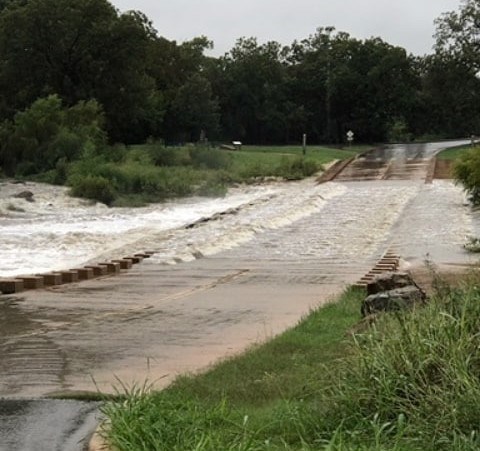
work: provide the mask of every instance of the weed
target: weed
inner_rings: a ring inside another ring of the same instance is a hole
[[[83,197],[88,199],[97,200],[108,205],[109,205],[116,199],[116,193],[114,187],[110,181],[104,177],[100,176],[91,175],[84,177],[77,177],[72,180],[72,184],[71,195],[78,197]]]

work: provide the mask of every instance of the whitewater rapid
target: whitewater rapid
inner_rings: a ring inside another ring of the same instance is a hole
[[[330,199],[343,193],[345,188],[340,185],[317,185],[313,179],[290,183],[274,182],[262,185],[233,188],[224,198],[189,198],[151,205],[143,208],[109,208],[104,205],[70,197],[66,188],[30,182],[22,183],[4,182],[0,184],[0,237],[2,256],[0,263],[0,278],[24,274],[34,274],[48,271],[67,269],[106,258],[122,257],[131,252],[138,252],[150,249],[157,251],[156,259],[171,264],[198,258],[199,254],[208,255],[239,245],[264,230],[278,228],[318,211]],[[188,228],[195,222],[216,218],[208,228]],[[33,195],[33,202],[16,196],[23,191],[30,191]]]

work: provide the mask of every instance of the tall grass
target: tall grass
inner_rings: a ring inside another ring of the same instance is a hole
[[[339,435],[354,437],[357,444],[369,440],[366,428],[369,422],[374,421],[383,426],[382,439],[386,444],[405,441],[414,449],[480,449],[479,431],[480,407],[480,293],[476,280],[461,289],[448,289],[434,299],[429,306],[417,312],[387,316],[381,321],[378,327],[366,335],[357,337],[355,355],[341,367],[339,383],[328,394],[335,402],[330,414],[340,422]]]
[[[322,168],[319,159],[305,159],[293,153],[274,152],[266,153],[243,153],[203,147],[175,148],[166,148],[157,144],[148,144],[143,146],[134,146],[130,149],[120,148],[112,149],[111,154],[99,156],[88,153],[81,159],[69,165],[59,165],[55,170],[43,175],[42,179],[54,182],[65,182],[72,187],[71,191],[74,196],[97,200],[110,205],[141,205],[145,203],[161,201],[165,199],[190,195],[194,194],[213,197],[225,195],[228,186],[234,183],[247,183],[256,182],[260,178],[273,176],[289,180],[297,180],[314,174]]]
[[[126,402],[107,404],[104,410],[111,422],[108,439],[121,450],[446,450],[480,450],[479,426],[480,405],[480,281],[477,277],[461,288],[443,288],[426,307],[415,311],[383,315],[373,328],[350,339],[345,339],[345,332],[357,321],[361,292],[349,291],[336,303],[313,312],[296,327],[267,343],[219,364],[205,374],[181,377],[168,389],[162,392],[131,392]]]

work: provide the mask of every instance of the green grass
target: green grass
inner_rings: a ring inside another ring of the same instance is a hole
[[[362,151],[369,149],[368,147],[357,147],[350,149],[341,150],[317,146],[308,147],[305,157],[300,146],[242,146],[242,150],[229,152],[232,157],[232,177],[238,182],[248,183],[250,181],[264,177],[279,177],[287,179],[299,179],[311,175],[321,169],[321,165],[334,160],[340,160],[349,158]],[[310,167],[306,170],[299,170],[298,161],[302,161]],[[297,169],[292,168],[296,163]]]
[[[466,285],[454,289],[437,282],[438,291],[427,307],[419,310],[382,316],[374,327],[353,338],[347,338],[346,331],[358,320],[362,292],[350,289],[337,302],[314,311],[295,327],[263,345],[256,346],[239,356],[220,363],[204,374],[179,377],[172,386],[161,392],[151,392],[143,387],[129,389],[127,398],[118,403],[107,403],[103,410],[111,421],[107,437],[120,450],[414,450],[480,450],[479,425],[480,407],[480,280],[477,275]]]
[[[263,345],[255,347],[241,356],[229,359],[202,375],[181,377],[168,389],[160,393],[145,394],[142,390],[136,390],[126,404],[107,406],[106,411],[112,422],[111,436],[114,444],[120,449],[130,450],[239,449],[291,449],[284,447],[286,440],[300,449],[304,434],[314,427],[313,415],[317,408],[316,393],[332,382],[327,365],[345,356],[352,347],[345,339],[345,331],[358,321],[361,292],[350,289],[339,303],[331,304],[310,314],[301,324]],[[271,444],[266,447],[266,440]]]
[[[356,146],[346,147],[342,149],[331,148],[322,146],[307,146],[306,152],[305,156],[323,164],[336,159],[345,159],[353,156],[360,152],[363,152],[371,149],[373,147],[365,145],[366,146]],[[242,146],[242,150],[236,153],[253,153],[258,154],[260,153],[267,154],[290,155],[303,156],[303,150],[301,146]]]
[[[356,290],[349,290],[339,303],[332,304],[312,313],[299,325],[263,345],[255,346],[243,355],[226,360],[213,368],[205,374],[179,377],[171,387],[159,393],[146,393],[140,389],[134,389],[127,401],[121,404],[107,404],[105,411],[111,422],[110,440],[121,450],[177,450],[200,449],[216,450],[239,449],[264,449],[265,440],[270,439],[279,448],[287,433],[294,443],[302,439],[296,430],[294,418],[300,409],[315,409],[317,392],[331,382],[327,365],[349,353],[350,346],[345,340],[344,332],[359,319],[359,302],[362,294]]]
[[[342,150],[314,147],[308,149],[306,157],[302,157],[302,149],[298,147],[245,147],[239,151],[234,151],[197,147],[169,148],[154,144],[133,146],[128,149],[121,148],[107,156],[95,156],[89,155],[75,162],[40,175],[40,179],[54,182],[61,180],[71,186],[73,195],[99,201],[114,206],[139,206],[152,202],[157,202],[170,198],[197,195],[214,197],[225,195],[229,185],[241,183],[256,183],[272,177],[288,180],[297,180],[313,175],[322,169],[322,164],[331,160],[347,158],[356,153],[358,149]]]
[[[462,158],[462,156],[466,154],[471,148],[470,144],[466,146],[464,145],[465,146],[460,146],[451,148],[444,150],[437,155],[437,158],[443,160],[456,160]]]

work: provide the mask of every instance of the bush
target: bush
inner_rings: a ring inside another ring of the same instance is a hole
[[[107,179],[100,176],[89,175],[85,177],[77,176],[71,181],[71,194],[76,197],[81,197],[98,201],[110,206],[117,196],[116,192],[111,182]]]
[[[355,357],[346,360],[338,383],[334,384],[329,394],[330,420],[337,430],[337,436],[358,443],[368,443],[371,438],[371,429],[375,427],[383,444],[401,442],[405,437],[413,445],[407,449],[479,449],[478,420],[480,416],[480,341],[479,329],[480,307],[480,292],[477,288],[478,280],[465,289],[451,289],[447,286],[442,286],[442,291],[427,307],[414,312],[385,315],[375,329],[366,334],[357,337]],[[458,448],[452,445],[456,442],[463,444]]]
[[[63,185],[66,183],[68,174],[68,164],[65,158],[62,158],[57,161],[55,168],[54,175],[53,184],[59,185]]]
[[[480,146],[472,149],[462,156],[462,158],[454,165],[454,173],[457,182],[462,183],[465,189],[469,194],[470,199],[474,205],[480,204]]]
[[[145,165],[152,165],[152,159],[149,153],[144,148],[136,147],[132,147],[127,153],[125,159],[126,163],[139,163]]]
[[[67,161],[72,161],[81,157],[84,148],[88,143],[95,148],[96,153],[102,150],[106,142],[106,136],[102,128],[103,120],[103,114],[97,101],[81,102],[70,108],[63,107],[60,98],[54,95],[36,100],[27,110],[16,113],[13,121],[5,121],[0,128],[0,165],[11,175],[17,173],[21,175],[30,175],[54,169],[58,160],[63,158]]]
[[[224,197],[227,192],[227,188],[224,183],[218,180],[214,179],[209,179],[196,190],[196,194],[200,196],[209,197]]]
[[[190,158],[194,167],[198,168],[217,169],[226,169],[230,167],[232,162],[230,156],[227,152],[222,150],[203,147],[194,147],[189,150]]]
[[[183,161],[179,154],[179,150],[174,148],[169,148],[158,145],[153,145],[148,148],[150,155],[151,159],[154,165],[159,166],[163,166],[167,167],[172,166],[179,166],[184,165],[189,162],[184,158]]]
[[[322,169],[322,165],[313,160],[305,159],[301,157],[296,158],[284,158],[278,167],[275,174],[288,180],[299,180],[305,177],[311,176],[317,172]]]

